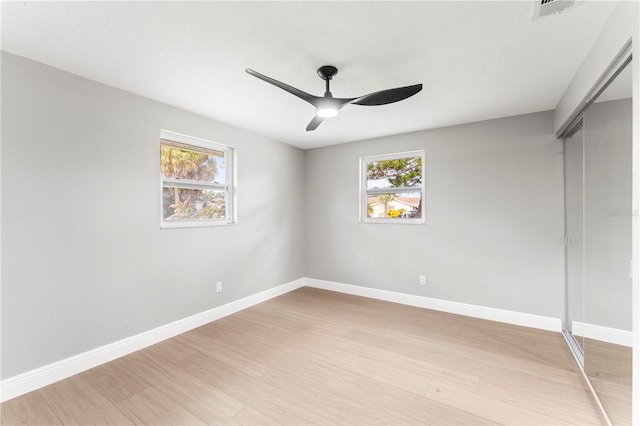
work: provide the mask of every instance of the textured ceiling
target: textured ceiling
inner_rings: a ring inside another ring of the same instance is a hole
[[[304,148],[321,146],[537,111],[553,109],[599,33],[616,3],[605,1],[579,2],[579,6],[539,20],[532,21],[533,1],[483,2],[388,1],[374,2],[235,2],[2,2],[2,49],[73,73]],[[340,69],[331,86],[335,97],[353,97],[387,88],[423,83],[423,91],[403,102],[373,107],[347,105],[336,118],[326,120],[314,133],[304,129],[315,112],[313,107],[287,93],[244,73],[248,67],[320,97],[325,88],[315,69],[324,64],[334,65]]]

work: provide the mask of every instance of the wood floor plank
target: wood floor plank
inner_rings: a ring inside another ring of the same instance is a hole
[[[494,421],[471,413],[455,406],[443,404],[437,401],[412,394],[393,386],[366,378],[359,383],[357,395],[366,400],[370,410],[377,411],[382,407],[394,413],[395,422],[405,424],[443,424],[466,425],[496,425]]]
[[[133,423],[104,396],[100,393],[94,385],[89,374],[85,372],[45,387],[39,390],[61,423],[68,425],[101,425],[108,424],[129,425]]]
[[[503,352],[503,345],[496,343],[490,345],[447,336],[433,337],[435,336],[409,334],[402,332],[380,334],[376,339],[369,339],[369,344],[384,348],[391,347],[403,355],[419,359],[425,359],[442,367],[454,368],[459,371],[479,375],[486,369],[493,371],[497,369],[508,372],[524,373],[533,377],[572,383],[581,384],[581,375],[576,367],[565,368],[552,366],[532,360],[523,359],[507,351]],[[560,358],[572,356],[568,351],[561,353]],[[429,349],[428,357],[425,357],[425,348]],[[565,345],[562,341],[555,343]]]
[[[616,424],[630,424],[632,420],[632,348],[615,344],[584,338],[585,364],[585,370],[598,394],[600,399],[612,421]]]
[[[0,424],[5,425],[35,425],[60,425],[62,424],[49,406],[47,402],[39,391],[35,391],[3,403],[0,412]]]
[[[409,368],[403,368],[395,366],[391,354],[379,351],[375,354],[367,353],[367,349],[362,345],[350,344],[346,341],[327,339],[318,336],[307,342],[300,342],[297,347],[309,356],[320,360],[331,359],[338,366],[346,370],[357,371],[362,375],[419,395],[424,395],[431,378],[417,374]]]
[[[314,402],[296,396],[297,389],[282,390],[262,380],[235,369],[216,359],[214,353],[210,356],[199,354],[193,356],[179,368],[184,370],[226,393],[236,400],[241,402],[268,417],[276,419],[285,424],[331,424],[336,423],[336,419],[331,413],[323,411],[322,406],[317,406]]]
[[[439,363],[432,361],[433,351],[436,349],[430,346],[431,352],[428,357],[424,357],[424,346],[421,347],[419,351],[409,354],[401,348],[401,345],[385,345],[384,342],[389,342],[381,337],[358,331],[349,333],[349,338],[351,342],[356,342],[368,345],[368,352],[382,359],[388,359],[391,364],[399,368],[404,368],[415,374],[437,380],[444,380],[455,383],[460,387],[467,388],[474,390],[478,390],[479,378],[477,372],[471,370],[465,371],[459,368],[448,353],[443,355],[448,361]]]
[[[125,415],[136,425],[206,425],[207,423],[192,413],[156,388],[151,387],[131,397],[116,404],[119,409]]]
[[[112,403],[117,403],[147,389],[151,385],[139,376],[131,373],[131,367],[124,358],[99,366],[86,372],[88,379],[96,389]]]
[[[250,407],[245,407],[226,422],[226,424],[230,425],[247,426],[265,426],[276,425],[281,424],[275,420],[268,417]]]
[[[188,333],[179,337],[181,342],[195,348],[200,348],[200,353],[210,354],[215,353],[216,359],[223,361],[233,368],[253,377],[260,377],[269,368],[267,364],[270,360],[270,349],[257,345],[255,341],[251,344],[244,345],[240,344],[227,344],[220,334],[214,336],[200,335],[197,333]]]
[[[313,379],[308,376],[304,377],[284,368],[269,372],[263,379],[265,382],[278,389],[285,395],[295,388],[295,400],[310,402],[332,415],[331,424],[378,424],[382,418],[382,406],[374,410],[352,396],[358,391],[357,384],[341,387],[334,384]],[[397,416],[389,415],[385,418],[398,420]]]
[[[121,363],[123,368],[131,376],[133,380],[153,385],[159,376],[170,373],[175,368],[175,364],[171,363],[164,358],[154,356],[153,352],[143,349],[111,362],[114,363]]]
[[[153,385],[169,398],[182,406],[208,424],[224,424],[245,408],[245,404],[233,398],[215,386],[209,385],[198,378],[179,369],[175,369],[166,374],[158,375]]]
[[[502,424],[543,425],[556,425],[567,424],[566,422],[554,416],[546,410],[542,412],[534,408],[526,407],[520,407],[509,402],[494,398],[488,397],[477,392],[472,392],[464,390],[442,383],[433,381],[425,396],[429,399],[470,412],[482,417],[486,418],[495,423]],[[578,421],[573,424],[584,424],[582,421]]]
[[[471,425],[494,424],[603,424],[579,372],[560,334],[309,288],[301,288],[73,377],[2,404],[2,424],[168,424],[291,425],[450,424]],[[616,404],[624,405],[622,384],[607,382]]]

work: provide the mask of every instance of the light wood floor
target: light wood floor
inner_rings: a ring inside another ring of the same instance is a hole
[[[560,334],[502,324],[309,288],[302,288],[156,345],[2,404],[2,424],[181,424],[470,424],[474,425],[493,424],[603,424],[587,392],[575,363]]]
[[[630,425],[632,421],[632,348],[591,339],[584,338],[585,371],[589,378],[611,420],[614,425]]]

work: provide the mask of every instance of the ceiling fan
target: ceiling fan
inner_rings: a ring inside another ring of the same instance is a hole
[[[322,122],[326,118],[334,117],[343,106],[350,104],[369,106],[383,105],[392,103],[406,99],[414,95],[422,90],[422,84],[413,85],[374,92],[366,95],[354,98],[334,98],[330,90],[330,80],[336,75],[338,71],[336,67],[329,65],[321,66],[317,71],[318,75],[326,82],[326,90],[324,96],[320,97],[312,95],[296,88],[264,75],[251,69],[246,69],[247,73],[276,86],[313,105],[316,109],[316,115],[306,127],[307,131],[315,130]]]

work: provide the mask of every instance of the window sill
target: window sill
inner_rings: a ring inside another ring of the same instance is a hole
[[[362,219],[358,222],[361,224],[385,224],[389,225],[393,224],[406,225],[423,225],[427,222],[423,219],[366,219],[364,220]]]
[[[236,225],[236,221],[223,221],[197,221],[177,221],[173,223],[162,222],[159,229],[173,229],[196,228],[211,227],[232,226]]]

